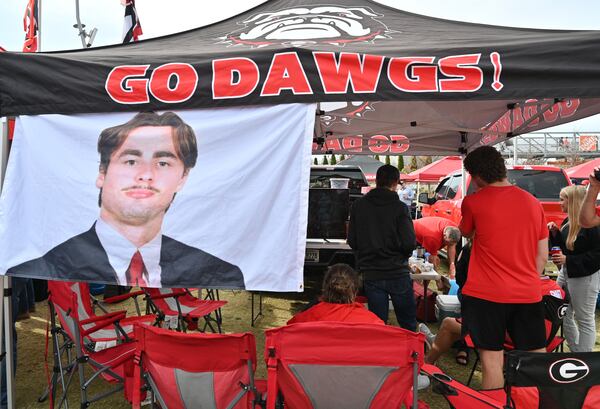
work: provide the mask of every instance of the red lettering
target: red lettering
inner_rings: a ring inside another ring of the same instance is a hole
[[[308,94],[312,94],[312,90],[309,83],[298,56],[296,52],[275,54],[271,63],[268,74],[262,89],[261,96],[276,96],[280,95],[281,91],[287,89],[291,90],[295,95]]]
[[[488,134],[481,137],[480,142],[481,145],[485,145],[490,144],[494,142],[498,139],[498,135],[494,134]]]
[[[477,65],[479,62],[481,54],[471,54],[465,55],[451,56],[440,59],[438,63],[441,73],[452,78],[439,80],[439,88],[441,92],[473,92],[479,90],[483,83],[483,71]]]
[[[169,103],[178,103],[186,101],[192,96],[196,89],[198,78],[197,72],[191,65],[184,63],[169,63],[160,66],[154,70],[150,79],[150,91],[155,98],[162,102]],[[171,88],[171,81],[175,78],[175,83]]]
[[[551,123],[556,121],[557,120],[560,113],[560,107],[559,103],[554,103],[549,109],[545,110],[543,114],[544,120],[546,122]]]
[[[391,138],[392,143],[389,148],[390,153],[401,153],[406,152],[409,148],[410,147],[409,143],[409,139],[404,135],[390,135],[390,140]]]
[[[315,52],[313,55],[325,93],[331,94],[344,93],[348,93],[348,84],[351,84],[352,92],[357,93],[375,93],[383,63],[384,56],[364,55],[362,62],[359,54],[355,53],[340,53],[339,61],[336,61],[334,52]]]
[[[537,100],[535,99],[526,100],[526,104],[523,108],[523,115],[525,120],[528,121],[532,118],[536,117],[538,114],[538,105],[536,104]],[[539,123],[539,116],[531,121],[528,125],[528,127],[533,127]]]
[[[437,66],[425,65],[433,63],[435,57],[406,57],[404,58],[392,58],[388,65],[388,77],[390,81],[397,89],[407,92],[433,92],[438,91],[437,72]]]
[[[368,147],[371,152],[376,153],[382,153],[386,152],[389,148],[389,141],[387,137],[383,135],[374,135],[369,138]]]
[[[137,104],[149,102],[149,97],[147,89],[148,78],[134,78],[137,77],[143,77],[150,65],[127,65],[113,68],[106,78],[105,88],[109,96],[115,101],[122,104]]]
[[[497,122],[498,131],[503,132],[510,132],[511,130],[511,122],[510,111],[507,111]]]
[[[344,137],[342,141],[343,148],[346,150],[353,150],[353,152],[362,152],[362,140],[360,137],[350,136],[348,137]]]
[[[245,97],[254,91],[259,81],[259,69],[255,62],[247,58],[238,58],[221,59],[212,61],[213,73],[212,90],[214,99],[224,99]]]
[[[580,104],[580,100],[578,99],[569,99],[562,101],[559,103],[560,107],[560,117],[563,118],[569,117],[575,114]]]
[[[340,138],[334,138],[330,139],[327,139],[325,145],[327,150],[330,150],[337,151],[341,150],[341,145],[339,139]]]
[[[524,121],[523,115],[522,113],[522,109],[518,107],[516,107],[510,111],[508,111],[512,113],[512,128],[509,130],[512,131],[518,129],[523,125]]]

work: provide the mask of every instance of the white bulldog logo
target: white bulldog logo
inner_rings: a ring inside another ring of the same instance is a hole
[[[253,47],[263,47],[273,44],[281,44],[293,46],[298,46],[323,43],[341,46],[351,42],[371,42],[376,39],[391,38],[390,33],[393,33],[384,24],[375,18],[383,15],[377,14],[367,7],[345,7],[329,5],[310,7],[297,7],[273,12],[257,14],[242,22],[245,27],[224,37],[220,38],[220,42],[225,42],[231,45],[245,45]]]
[[[376,111],[373,105],[377,102],[363,101],[353,101],[351,102],[324,102],[320,104],[320,107],[324,112],[321,118],[321,122],[327,127],[331,127],[333,124],[340,123],[348,125],[355,118],[363,118],[369,111]]]

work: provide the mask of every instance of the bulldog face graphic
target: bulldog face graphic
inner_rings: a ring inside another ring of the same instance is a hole
[[[324,102],[320,104],[320,107],[324,112],[320,118],[323,125],[328,128],[335,124],[339,123],[348,125],[355,118],[361,118],[371,111],[375,111],[373,105],[378,102],[362,101],[353,101],[351,102]]]
[[[328,5],[327,6],[305,7],[298,7],[267,13],[261,13],[253,16],[242,23],[245,27],[220,39],[233,45],[246,45],[256,47],[262,47],[273,44],[298,45],[325,43],[341,46],[350,42],[366,42],[373,41],[378,38],[390,38],[391,31],[382,23],[375,18],[382,16],[375,13],[368,7],[355,7],[347,8],[338,6]]]

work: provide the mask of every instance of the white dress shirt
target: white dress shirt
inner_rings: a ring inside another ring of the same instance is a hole
[[[126,275],[128,269],[134,254],[139,250],[141,254],[145,269],[144,278],[149,287],[161,287],[161,271],[160,260],[162,237],[161,231],[150,241],[140,248],[138,248],[118,232],[111,226],[99,217],[95,224],[96,233],[108,257],[110,263],[117,275],[119,285],[128,285]]]

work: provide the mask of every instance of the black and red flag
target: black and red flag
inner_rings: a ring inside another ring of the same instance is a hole
[[[25,13],[23,20],[25,34],[25,39],[23,47],[23,52],[37,52],[38,48],[38,37],[39,33],[38,18],[38,0],[29,0],[26,8]]]
[[[137,13],[134,0],[127,0],[124,2],[125,8],[124,22],[123,31],[123,44],[138,41],[138,37],[143,34],[140,22]]]

